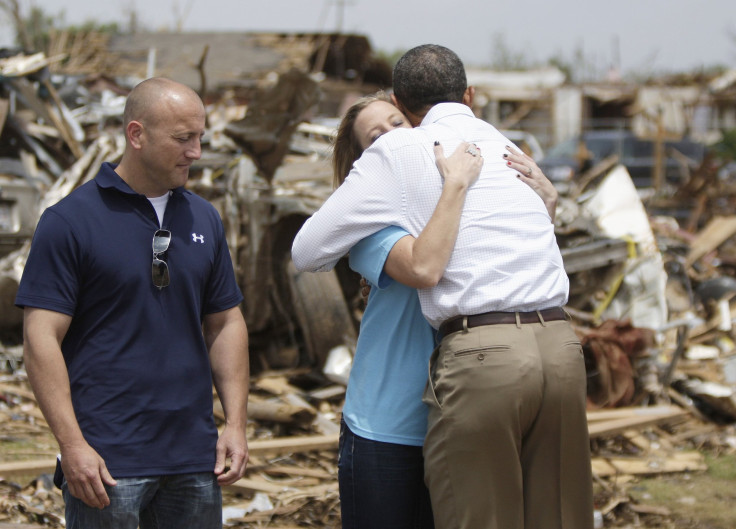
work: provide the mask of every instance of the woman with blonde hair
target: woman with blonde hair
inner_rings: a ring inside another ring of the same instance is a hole
[[[397,226],[386,228],[364,239],[350,250],[349,265],[363,277],[371,288],[363,317],[347,389],[341,424],[338,470],[343,529],[395,528],[400,529],[425,529],[434,527],[428,490],[424,483],[422,447],[427,426],[427,410],[421,399],[427,378],[429,357],[435,345],[435,331],[423,317],[416,288],[433,288],[440,280],[454,247],[466,194],[479,175],[483,162],[479,147],[462,142],[450,157],[445,158],[442,146],[435,142],[433,150],[442,184],[442,192],[431,219],[417,238]],[[339,126],[332,159],[335,187],[341,185],[364,150],[383,135],[395,129],[412,127],[407,119],[382,92],[360,99],[348,109]],[[520,170],[531,163],[528,157],[510,149],[507,165]],[[546,202],[554,192],[549,180],[528,179],[546,194],[539,193]]]

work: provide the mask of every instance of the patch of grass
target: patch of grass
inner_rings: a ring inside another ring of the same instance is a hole
[[[717,479],[729,480],[736,483],[736,454],[724,455],[718,456],[718,457],[706,454],[706,463],[708,467],[708,474]]]
[[[707,456],[708,471],[700,473],[689,473],[658,476],[644,479],[629,488],[628,493],[638,503],[665,507],[670,510],[673,519],[677,520],[675,527],[694,527],[714,529],[733,529],[736,525],[736,455]]]

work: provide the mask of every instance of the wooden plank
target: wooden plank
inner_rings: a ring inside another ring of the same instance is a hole
[[[644,414],[604,421],[596,422],[589,424],[589,435],[591,439],[593,438],[618,434],[633,428],[643,428],[676,419],[688,416],[689,412],[675,407],[672,411],[655,414]]]
[[[689,471],[702,471],[707,470],[703,455],[694,451],[690,451],[658,456],[656,455],[640,458],[612,457],[601,458],[596,456],[592,461],[593,472],[597,475],[603,477],[620,474],[640,475],[651,474],[658,474]]]
[[[595,476],[604,477],[615,475],[618,473],[617,469],[610,463],[605,459],[598,457],[594,457],[591,461],[592,471]]]
[[[334,399],[340,397],[344,397],[346,391],[346,387],[342,385],[334,385],[324,388],[323,388],[309,392],[308,395],[311,398],[319,400],[327,400]]]
[[[332,479],[334,476],[323,469],[319,468],[309,468],[281,465],[277,465],[267,464],[258,466],[249,464],[246,472],[264,472],[270,474],[279,474],[296,477],[312,477],[322,479]]]
[[[300,394],[300,390],[288,382],[285,376],[280,376],[265,376],[260,378],[254,382],[254,386],[259,389],[266,391],[274,395]]]
[[[316,410],[310,405],[301,406],[278,402],[260,400],[253,396],[249,396],[248,403],[248,419],[260,420],[301,425],[307,425],[311,424],[317,414]],[[214,416],[221,420],[225,420],[225,415],[220,400],[215,398],[213,409]]]
[[[587,419],[589,423],[618,419],[647,416],[657,416],[671,413],[682,412],[681,408],[677,406],[664,405],[659,406],[643,407],[630,407],[610,408],[591,410],[587,411]]]
[[[631,510],[639,514],[653,514],[661,516],[669,516],[671,513],[670,509],[661,506],[657,506],[642,504],[638,504],[633,502],[629,502],[628,506]]]
[[[53,473],[56,466],[56,458],[45,458],[40,460],[22,461],[0,463],[0,476],[5,478],[25,474],[36,474]]]
[[[302,452],[316,450],[322,450],[337,449],[339,438],[339,434],[332,434],[330,435],[294,437],[288,437],[264,440],[254,440],[248,442],[249,453],[253,455],[261,455],[266,453],[274,455],[297,452]]]
[[[336,449],[338,445],[339,435],[324,435],[321,436],[289,437],[265,440],[254,440],[249,442],[249,454],[254,455],[260,455],[264,454],[275,455],[287,453],[302,452],[316,450],[325,450]],[[0,476],[5,477],[22,474],[35,473],[50,473],[54,471],[56,463],[56,458],[0,463]]]
[[[338,488],[338,484],[336,480],[323,484],[301,488],[294,487],[287,483],[277,483],[255,478],[242,478],[233,484],[226,487],[232,490],[241,490],[256,491],[277,494],[283,499],[285,503],[292,501],[297,498],[308,497],[320,497],[329,492],[336,492]],[[289,495],[284,495],[287,491]]]
[[[313,497],[318,498],[323,498],[330,493],[338,494],[338,483],[336,479],[327,483],[311,487],[300,489],[291,489],[279,496],[279,500],[286,504],[302,499]]]
[[[266,481],[262,479],[250,478],[241,478],[241,479],[226,487],[231,490],[241,490],[261,492],[276,494],[280,493],[289,488],[287,484],[278,484]]]
[[[50,109],[51,103],[46,104],[49,108],[49,113],[52,117],[54,124],[58,128],[62,138],[68,146],[76,159],[80,159],[84,154],[84,150],[78,141],[74,137],[73,131],[64,113],[65,104],[61,99],[49,79],[44,79],[43,83],[49,94],[53,103],[58,111],[58,115]]]
[[[706,254],[719,246],[736,232],[736,216],[722,217],[724,216],[716,216],[700,231],[692,242],[685,263],[689,266]]]

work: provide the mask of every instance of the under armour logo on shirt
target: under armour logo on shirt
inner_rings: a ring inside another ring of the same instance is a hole
[[[204,236],[203,234],[197,235],[196,233],[192,233],[192,236],[193,242],[199,242],[202,244],[204,244]]]

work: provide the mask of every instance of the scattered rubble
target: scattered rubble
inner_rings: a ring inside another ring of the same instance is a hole
[[[589,425],[596,483],[603,492],[595,505],[606,525],[614,526],[624,510],[645,517],[649,508],[631,502],[619,484],[636,476],[704,470],[703,449],[731,453],[736,446],[736,348],[733,341],[736,252],[736,183],[718,176],[719,167],[706,158],[674,194],[642,196],[618,159],[606,159],[583,174],[572,191],[559,199],[556,232],[572,287],[568,309],[583,345],[588,375]],[[201,160],[193,166],[189,186],[217,206],[224,221],[238,279],[247,301],[243,308],[251,334],[253,373],[249,429],[251,459],[246,477],[226,490],[225,515],[230,527],[339,527],[336,457],[339,421],[350,357],[362,308],[358,280],[342,262],[332,274],[297,274],[290,262],[291,241],[303,222],[332,191],[328,154],[334,122],[314,115],[328,82],[323,75],[306,74],[291,63],[280,74],[250,85],[246,101],[228,90],[206,99],[209,129]],[[55,463],[55,443],[28,387],[22,364],[21,311],[12,305],[38,213],[95,175],[101,162],[119,160],[124,144],[118,131],[125,95],[133,83],[93,73],[110,59],[97,39],[91,53],[72,62],[63,57],[81,45],[58,40],[58,56],[14,54],[0,59],[0,370],[6,374],[0,381],[0,442],[24,446],[0,464],[0,522],[63,527],[63,500],[47,479]],[[317,53],[309,67],[331,62]],[[64,77],[51,75],[54,64],[67,69]],[[338,91],[346,100],[363,86]],[[215,417],[221,422],[222,412],[215,394]]]

